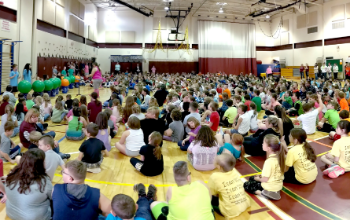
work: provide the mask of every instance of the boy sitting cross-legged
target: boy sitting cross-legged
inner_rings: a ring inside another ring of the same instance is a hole
[[[0,158],[5,162],[11,162],[12,164],[16,163],[19,164],[20,158],[21,158],[20,153],[23,146],[21,143],[16,146],[12,140],[10,138],[13,133],[15,126],[14,122],[10,121],[7,121],[4,126],[4,130],[5,132],[1,134],[1,135]]]
[[[231,219],[239,215],[247,209],[250,205],[250,201],[248,195],[244,191],[242,182],[240,178],[240,174],[236,171],[235,167],[236,161],[232,154],[224,153],[216,157],[216,166],[220,172],[213,173],[210,177],[208,182],[208,186],[212,194],[212,198],[211,202],[213,207],[215,211],[223,215],[227,219]]]
[[[77,159],[77,160],[81,161],[87,166],[87,170],[88,172],[97,173],[101,172],[100,164],[101,166],[103,159],[103,154],[108,157],[108,153],[103,142],[95,137],[97,136],[97,135],[99,131],[99,128],[97,124],[91,123],[87,126],[86,132],[86,136],[89,138],[83,142],[79,149],[79,155]]]

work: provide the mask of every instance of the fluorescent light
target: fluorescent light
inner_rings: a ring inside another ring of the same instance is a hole
[[[169,10],[169,7],[166,7],[163,9],[168,10]]]
[[[223,9],[221,8],[220,7],[219,13],[223,13]]]
[[[267,14],[266,17],[268,19],[271,17]]]

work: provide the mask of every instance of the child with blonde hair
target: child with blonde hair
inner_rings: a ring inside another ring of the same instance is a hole
[[[29,151],[29,149],[38,148],[38,144],[40,139],[41,139],[42,135],[40,132],[36,131],[31,131],[33,132],[30,132],[29,136],[29,140],[31,144],[29,145],[28,149]]]
[[[61,101],[59,101],[55,103],[55,107],[53,108],[52,119],[51,117],[52,122],[57,123],[59,123],[64,119],[68,112],[68,110],[65,110],[63,106]]]
[[[122,117],[120,116],[122,112],[122,108],[120,104],[120,101],[117,99],[113,99],[112,104],[113,102],[112,107],[112,114],[115,118],[116,121],[114,122],[117,123],[120,121],[121,121]]]
[[[40,108],[44,108],[43,109],[44,117],[44,121],[46,121],[51,117],[52,107],[51,100],[48,93],[44,93],[43,97],[44,103],[42,103],[42,107],[40,105]]]
[[[133,105],[132,108],[132,113],[129,118],[132,116],[134,116],[138,118],[140,119],[138,120],[142,120],[145,119],[145,116],[142,112],[141,114],[141,109],[139,105]]]
[[[5,114],[1,116],[0,134],[0,135],[5,132],[4,127],[5,123],[8,121],[9,121],[13,122],[15,127],[12,135],[10,136],[12,137],[16,136],[19,132],[19,128],[17,120],[17,118],[14,114],[14,107],[13,109],[12,105],[7,105],[5,108]]]
[[[82,105],[80,106],[81,112],[81,117],[83,117],[87,123],[88,125],[89,123],[88,113],[87,106],[86,105]]]
[[[231,154],[224,153],[218,156],[217,155],[215,162],[216,166],[219,171],[212,174],[209,179],[208,186],[212,194],[212,198],[211,203],[214,210],[218,213],[223,215],[227,219],[232,219],[238,216],[248,208],[250,207],[250,200],[248,196],[245,192],[241,182],[240,175],[235,168],[236,160]],[[226,187],[224,183],[228,181],[229,179],[229,188]],[[233,207],[232,204],[236,204]],[[235,190],[228,190],[233,189]]]
[[[247,192],[258,195],[261,195],[269,199],[278,200],[281,198],[280,193],[283,187],[283,183],[285,167],[285,158],[284,149],[280,142],[279,138],[273,134],[269,134],[265,136],[263,143],[263,149],[267,155],[267,159],[265,160],[261,175],[254,176],[250,177],[248,181],[244,183],[244,188]]]

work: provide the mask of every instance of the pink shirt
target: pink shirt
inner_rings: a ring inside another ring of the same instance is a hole
[[[93,79],[102,79],[102,75],[99,69],[97,67],[97,69],[92,78]]]
[[[319,120],[321,120],[323,116],[323,112],[321,112],[323,111],[319,112]],[[319,106],[320,105],[316,102],[315,101],[314,107],[317,109]]]
[[[266,74],[271,74],[272,73],[272,69],[270,67],[266,69]]]
[[[42,105],[44,114],[51,114],[52,109],[52,105],[50,103],[46,106],[48,107],[45,107],[46,103],[45,105],[45,101]]]
[[[215,160],[219,147],[220,146],[209,147],[211,148],[207,147],[201,146],[201,142],[194,143],[197,141],[193,141],[188,148],[193,153],[190,155],[190,159],[193,166],[196,170],[205,171],[215,170]]]
[[[85,71],[84,69],[85,73],[89,73],[89,69],[88,65],[85,65]]]

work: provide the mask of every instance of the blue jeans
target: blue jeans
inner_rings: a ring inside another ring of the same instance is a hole
[[[52,149],[53,151],[57,153],[57,154],[61,156],[62,160],[64,158],[62,157],[66,154],[61,153],[58,145],[57,147]]]
[[[37,125],[43,132],[45,130],[42,124],[38,122]]]
[[[50,116],[50,114],[45,114],[44,117],[44,121],[46,121]]]
[[[103,103],[104,108],[105,107],[108,107],[109,105],[109,101],[107,101]]]
[[[291,108],[292,107],[288,102],[284,101],[283,100],[282,105],[282,106],[287,110]]]
[[[182,145],[182,141],[180,141],[179,140],[178,145],[182,151],[187,151],[188,147],[189,147],[190,143],[189,141],[186,141],[184,145]]]
[[[15,127],[13,133],[10,137],[15,137],[19,132],[19,128],[21,127],[17,126],[19,127]]]
[[[69,113],[64,112],[62,112],[61,116],[61,120],[65,119],[63,118]]]
[[[141,105],[140,107],[142,112],[146,112],[148,108],[149,107],[145,105]]]
[[[153,216],[150,207],[150,205],[153,201],[153,199],[148,200],[146,197],[140,197],[137,202],[138,208],[136,212],[135,218],[136,217],[144,218],[146,220],[153,220]]]

